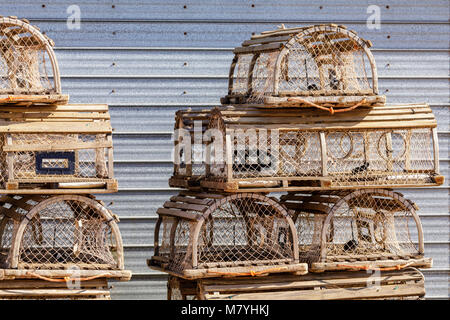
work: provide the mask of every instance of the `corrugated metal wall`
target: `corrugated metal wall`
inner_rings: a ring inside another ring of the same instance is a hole
[[[155,210],[177,190],[169,189],[167,181],[171,173],[171,135],[174,112],[179,108],[218,105],[220,97],[226,93],[228,68],[232,58],[232,49],[255,33],[275,28],[283,22],[288,27],[332,22],[346,25],[374,43],[373,51],[378,65],[381,93],[386,94],[389,102],[427,102],[431,104],[439,122],[441,169],[448,179],[443,187],[402,190],[404,194],[418,203],[425,232],[426,254],[434,259],[434,269],[425,271],[427,298],[449,298],[449,143],[450,127],[449,104],[449,0],[413,0],[382,1],[340,0],[331,2],[294,0],[267,1],[211,0],[162,1],[126,0],[92,1],[63,0],[53,1],[0,0],[0,15],[25,17],[56,41],[56,53],[59,60],[64,92],[70,94],[72,103],[109,103],[114,127],[115,169],[120,189],[118,194],[101,196],[121,218],[120,226],[124,241],[126,265],[135,274],[131,282],[114,284],[113,297],[120,299],[164,299],[166,292],[165,275],[147,269],[145,262],[153,251],[153,231],[156,218]],[[378,5],[381,13],[381,30],[369,30],[366,25],[368,5]],[[77,4],[81,13],[81,29],[67,28],[67,8]]]

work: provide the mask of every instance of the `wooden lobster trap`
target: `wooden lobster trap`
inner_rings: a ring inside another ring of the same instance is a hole
[[[45,35],[42,34],[37,27],[31,26],[26,19],[20,20],[15,17],[0,17],[0,104],[19,104],[44,103],[67,103],[69,96],[61,94],[60,74],[56,57],[53,50],[54,42]]]
[[[358,37],[355,31],[348,30],[344,27],[331,24],[287,29],[283,27],[277,30],[264,32],[260,34],[252,36],[251,40],[244,41],[241,46],[234,49],[235,56],[232,62],[229,74],[228,95],[221,99],[222,104],[243,105],[283,106],[308,107],[313,106],[333,112],[338,112],[356,108],[360,106],[369,106],[385,103],[385,97],[378,95],[378,79],[375,61],[370,50],[371,42]]]
[[[0,240],[1,264],[4,269],[36,270],[41,269],[65,269],[72,266],[88,270],[123,270],[123,249],[121,237],[117,225],[117,218],[106,208],[92,196],[68,195],[45,196],[41,195],[2,196],[0,211]]]
[[[405,198],[399,193],[384,189],[362,189],[345,191],[325,191],[304,193],[298,192],[291,192],[281,197],[281,203],[290,211],[297,229],[300,261],[308,263],[312,272],[319,272],[331,270],[367,270],[372,268],[384,270],[396,270],[412,266],[416,267],[427,268],[431,267],[432,262],[431,258],[423,258],[424,246],[422,226],[416,211],[417,207],[413,202]]]
[[[1,193],[40,193],[100,193],[117,191],[117,183],[114,178],[113,167],[113,156],[112,131],[107,105],[48,105],[36,106],[31,107],[15,106],[0,106],[0,142],[1,146],[0,155],[0,183]]]
[[[0,299],[76,299],[109,298],[108,279],[127,281],[131,278],[131,272],[124,269],[123,247],[120,233],[117,224],[118,218],[99,201],[92,196],[68,195],[45,196],[41,195],[17,195],[0,197]]]
[[[272,199],[258,194],[243,194],[225,195],[184,191],[173,197],[157,210],[159,217],[155,230],[155,252],[153,257],[148,260],[148,265],[152,268],[188,279],[228,276],[257,275],[273,273],[292,272],[303,274],[307,272],[307,264],[298,262],[298,247],[296,243],[297,239],[295,227],[291,218],[284,208]]]
[[[307,190],[346,189],[380,187],[407,187],[439,185],[443,183],[443,176],[439,175],[439,153],[435,118],[429,106],[419,104],[415,105],[387,105],[380,107],[361,108],[352,112],[330,115],[327,111],[305,108],[300,115],[294,108],[265,108],[241,107],[215,108],[210,112],[208,125],[203,143],[205,167],[205,178],[200,181],[201,187],[232,192],[267,192],[285,190]]]

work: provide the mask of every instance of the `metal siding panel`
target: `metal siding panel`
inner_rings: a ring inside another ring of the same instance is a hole
[[[101,103],[131,105],[136,105],[150,103],[157,105],[168,105],[173,104],[189,106],[191,104],[220,104],[219,99],[227,94],[227,86],[228,80],[224,78],[178,78],[174,79],[166,78],[126,78],[62,78],[62,90],[71,94],[71,103]],[[449,104],[448,78],[428,78],[394,79],[388,78],[379,83],[379,93],[386,95],[388,103],[421,103],[425,102],[438,105],[445,105]]]
[[[55,50],[60,66],[60,71],[63,76],[125,76],[183,76],[187,77],[202,76],[227,77],[233,55],[232,51],[196,50],[132,50],[128,49],[114,50],[104,50],[94,49],[90,50],[74,49]],[[385,77],[440,77],[447,78],[449,66],[448,52],[438,51],[402,51],[398,52],[380,50],[382,51],[374,51],[380,82]]]
[[[57,47],[189,47],[232,48],[240,45],[242,41],[250,38],[253,33],[276,29],[279,23],[254,23],[242,22],[232,23],[216,22],[212,23],[179,21],[174,22],[166,21],[157,21],[153,22],[143,21],[136,22],[110,21],[99,22],[81,20],[81,30],[71,30],[67,28],[66,21],[39,21],[36,25],[55,41]],[[346,23],[348,28],[356,31],[362,38],[372,40],[374,48],[393,49],[447,49],[449,28],[446,23],[432,24],[401,24],[383,23],[380,30],[368,30],[365,21],[361,23]],[[311,25],[309,23],[285,23],[286,28]]]
[[[111,295],[112,299],[129,300],[165,300],[167,296],[167,275],[162,275],[157,277],[140,277],[132,280],[128,282],[122,282],[112,281],[113,288],[111,291]]]
[[[173,144],[171,135],[134,134],[128,134],[124,135],[118,134],[113,135],[114,149],[114,157],[115,161],[124,161],[128,160],[139,161],[156,161],[160,160],[167,161],[171,161],[172,157],[172,149]],[[128,126],[124,126],[123,129],[128,129]]]
[[[74,3],[80,7],[83,19],[124,19],[128,20],[145,19],[181,19],[185,20],[200,19],[216,20],[223,19],[243,20],[300,21],[344,21],[367,20],[367,9],[368,5],[379,5],[383,20],[408,21],[414,20],[423,21],[447,21],[448,2],[444,0],[425,1],[413,0],[390,1],[387,7],[385,1],[379,0],[364,1],[350,0],[339,0],[320,5],[315,2],[311,2],[291,0],[275,2],[268,0],[256,0],[251,2],[238,0],[225,1],[221,0],[169,1],[138,1],[114,0],[114,8],[111,1],[78,1]],[[63,0],[46,3],[44,8],[40,2],[31,4],[27,1],[22,0],[16,1],[4,0],[2,4],[2,14],[20,16],[36,19],[51,19],[68,17],[67,8],[75,2],[71,0]]]
[[[96,196],[105,202],[105,204],[113,203],[108,206],[113,212],[121,216],[127,217],[131,216],[136,217],[147,217],[152,216],[156,218],[156,210],[169,198],[177,193],[177,190],[173,190],[151,191],[147,190],[143,191],[134,191],[119,190],[119,193],[109,194],[100,194]]]
[[[169,188],[168,182],[173,170],[173,165],[170,163],[142,163],[138,162],[132,163],[119,163],[114,164],[114,169],[115,177],[118,181],[121,188],[145,188],[151,186],[154,188]]]

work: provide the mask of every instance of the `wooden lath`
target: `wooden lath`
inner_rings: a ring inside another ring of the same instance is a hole
[[[110,122],[110,116],[107,105],[43,105],[45,106],[21,107],[10,107],[0,106],[0,133],[96,133],[112,133],[112,128]]]
[[[428,104],[418,104],[416,105],[388,105],[370,108],[363,108],[355,110],[350,113],[339,113],[332,115],[325,111],[308,108],[303,109],[300,113],[298,109],[290,108],[278,108],[274,109],[268,108],[224,108],[219,111],[228,130],[235,129],[243,129],[294,130],[318,130],[322,131],[337,130],[370,129],[397,128],[395,129],[408,128],[433,128],[437,126],[437,122]]]

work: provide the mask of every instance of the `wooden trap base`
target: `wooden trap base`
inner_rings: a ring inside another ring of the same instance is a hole
[[[74,300],[83,299],[110,300],[110,289],[106,277],[92,280],[79,282],[79,286],[72,282],[50,282],[45,280],[35,279],[4,280],[0,281],[0,300],[15,300],[34,299],[38,300],[69,299]]]
[[[30,270],[0,269],[0,300],[9,300],[16,299],[20,300],[27,299],[45,300],[49,299],[69,299],[73,300],[84,299],[95,299],[110,300],[110,288],[108,285],[108,279],[114,279],[122,281],[127,281],[131,279],[131,272],[127,270]]]
[[[264,275],[280,273],[292,273],[300,275],[306,274],[308,271],[308,265],[305,263],[295,263],[281,262],[277,264],[269,265],[238,265],[231,262],[229,264],[223,263],[217,263],[209,265],[205,265],[197,269],[187,269],[177,272],[165,267],[166,266],[152,256],[152,259],[148,259],[147,262],[148,266],[152,269],[168,273],[172,276],[183,279],[190,280],[207,278],[228,277],[239,277],[253,274],[256,275]]]
[[[0,189],[0,194],[71,194],[114,193],[118,191],[118,184],[116,179],[78,179],[79,181],[75,178],[53,178],[47,179],[37,178],[33,183],[33,179],[16,179],[13,181],[9,181],[5,183],[5,189]]]
[[[376,260],[368,261],[367,258],[365,260],[357,259],[359,257],[353,257],[349,256],[346,260],[338,261],[316,262],[311,264],[309,271],[312,272],[337,271],[344,270],[364,270],[365,268],[370,269],[396,269],[394,268],[402,269],[407,267],[426,268],[432,268],[432,258],[418,258],[402,259],[398,257],[396,260],[394,256]]]
[[[420,299],[425,296],[424,280],[423,276],[416,268],[398,271],[374,273],[370,272],[327,272],[319,274],[309,274],[300,276],[285,274],[278,274],[261,277],[215,278],[196,280],[187,280],[171,276],[168,281],[168,299],[229,300],[350,300],[373,299]]]
[[[25,106],[29,106],[35,104],[50,104],[54,105],[59,104],[63,105],[68,103],[69,99],[69,95],[61,94],[27,94],[29,95],[12,94],[6,95],[1,93],[0,98],[0,105],[10,105]]]

